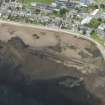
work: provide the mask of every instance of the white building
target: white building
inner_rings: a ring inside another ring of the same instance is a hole
[[[87,24],[90,23],[90,22],[95,15],[99,12],[99,9],[95,9],[94,11],[90,13],[90,15],[85,18],[81,21],[81,25]]]
[[[81,25],[87,24],[91,22],[90,21],[92,20],[92,17],[91,16],[87,16],[86,18],[81,21]]]

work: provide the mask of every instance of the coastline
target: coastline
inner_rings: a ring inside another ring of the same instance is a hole
[[[96,44],[96,46],[100,51],[105,61],[105,48],[100,44],[96,41],[89,37],[81,35],[82,34],[75,33],[68,30],[60,29],[51,28],[42,26],[40,25],[41,26],[37,25],[24,23],[16,22],[12,21],[8,21],[0,20],[0,24],[4,24],[13,25],[21,27],[25,27],[29,28],[27,27],[32,28],[43,30],[55,32],[58,32],[67,34],[75,36],[78,38],[82,38],[92,42],[95,44]]]

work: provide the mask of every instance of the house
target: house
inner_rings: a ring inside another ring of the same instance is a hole
[[[92,3],[94,1],[92,0],[80,0],[80,5],[88,5]]]
[[[105,38],[105,23],[102,23],[102,24],[98,26],[97,31],[98,34]]]
[[[87,24],[91,22],[90,21],[94,18],[92,17],[96,16],[99,11],[99,9],[96,9],[90,13],[89,16],[88,16],[81,21],[81,25]]]
[[[105,19],[105,12],[101,12],[103,13],[99,13],[96,15],[96,19],[97,18]]]
[[[32,2],[31,5],[32,7],[36,7],[37,5],[37,3],[36,2]]]
[[[53,2],[51,5],[51,7],[55,7],[53,8],[57,7],[57,4]]]
[[[90,23],[91,19],[92,21],[92,17],[90,16],[88,16],[81,21],[81,25],[87,24]]]

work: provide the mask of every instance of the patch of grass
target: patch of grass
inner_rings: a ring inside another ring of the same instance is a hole
[[[32,2],[45,3],[49,4],[55,0],[20,0],[20,2],[22,2],[26,4],[30,4]]]
[[[105,47],[105,39],[103,38],[94,31],[91,33],[91,38],[92,38],[102,45],[103,46]]]
[[[102,23],[102,19],[99,19],[93,18],[89,24],[86,25],[91,28],[96,28]]]

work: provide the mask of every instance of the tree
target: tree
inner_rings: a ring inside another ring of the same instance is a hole
[[[103,9],[105,9],[105,4],[100,4],[100,7]]]
[[[83,35],[87,34],[86,33],[86,30],[83,30]]]
[[[60,15],[63,16],[68,12],[68,9],[64,8],[63,8],[61,9],[60,10]]]
[[[35,11],[38,15],[41,11],[40,9],[36,9]]]
[[[93,18],[89,24],[87,25],[91,28],[96,28],[100,25],[102,21],[99,19]]]
[[[90,34],[93,35],[96,33],[95,30],[92,30]]]

